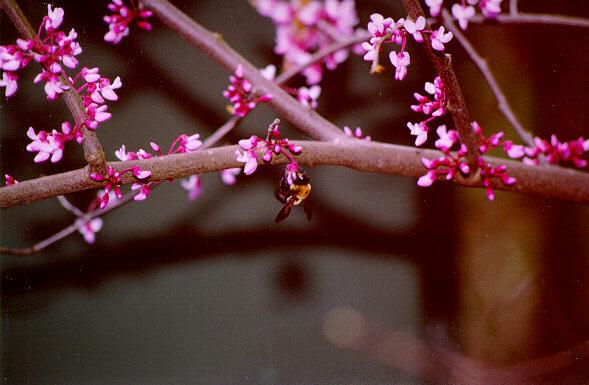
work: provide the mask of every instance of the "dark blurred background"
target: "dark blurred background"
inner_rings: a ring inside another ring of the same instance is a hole
[[[178,183],[161,186],[146,202],[129,205],[108,215],[93,247],[77,233],[31,257],[2,257],[2,381],[7,384],[452,384],[460,383],[589,384],[589,258],[587,207],[562,201],[498,192],[494,203],[488,202],[483,191],[439,183],[428,189],[417,188],[413,179],[326,167],[308,169],[313,185],[314,216],[310,224],[298,208],[279,226],[272,221],[281,206],[272,195],[281,170],[266,166],[250,177],[240,176],[235,187],[225,187],[217,174],[204,175],[201,199],[191,203]],[[76,28],[84,52],[79,58],[82,66],[99,66],[103,75],[123,78],[119,101],[108,106],[114,117],[99,127],[98,134],[110,161],[122,143],[134,151],[156,141],[165,149],[178,134],[198,132],[205,138],[228,119],[222,94],[229,75],[155,19],[152,33],[135,29],[117,46],[104,44],[106,1],[54,1],[66,10],[63,29]],[[587,135],[589,46],[588,29],[538,25],[492,25],[470,25],[466,34],[489,62],[521,122],[538,137],[557,133],[564,141]],[[406,81],[394,82],[392,71],[370,77],[368,64],[356,56],[325,76],[318,111],[339,126],[362,127],[374,140],[412,145],[405,122],[420,119],[409,107],[416,92],[435,75],[420,46],[410,44],[412,61]],[[1,104],[1,171],[22,180],[84,166],[81,150],[70,143],[61,163],[36,165],[26,150],[28,126],[49,131],[70,117],[63,103],[47,103],[42,88],[31,82],[38,69],[33,63],[21,75],[17,95]],[[244,1],[199,1],[174,2],[208,29],[221,33],[229,44],[259,67],[281,61],[273,54],[274,26]],[[73,222],[72,216],[54,199],[1,211],[0,245],[25,248]],[[518,140],[479,73],[456,41],[448,46],[472,116],[490,133],[503,129],[509,139]],[[589,1],[521,1],[521,11],[559,13],[589,17]],[[255,133],[261,135],[276,116],[267,106],[260,106],[223,143],[231,143]],[[361,27],[374,11],[397,18],[405,15],[400,1],[357,1]],[[47,10],[45,1],[18,1],[35,28]],[[7,17],[1,16],[2,44],[11,44],[17,36]],[[86,192],[67,197],[84,208],[96,192]],[[290,138],[304,138],[285,121],[284,131]],[[291,86],[303,85],[299,77]]]

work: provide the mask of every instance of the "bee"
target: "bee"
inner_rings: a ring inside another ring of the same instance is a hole
[[[287,175],[283,175],[275,191],[275,196],[284,206],[276,216],[275,221],[277,223],[288,217],[293,207],[302,203],[304,211],[308,219],[311,220],[312,214],[311,202],[309,196],[311,189],[310,178],[305,174],[303,170],[299,168],[296,172],[291,185],[289,183]]]

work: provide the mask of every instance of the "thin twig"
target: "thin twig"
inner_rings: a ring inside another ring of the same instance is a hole
[[[83,214],[72,224],[61,230],[49,237],[37,243],[30,247],[24,248],[11,248],[3,246],[0,246],[0,254],[10,255],[25,256],[33,254],[57,242],[78,230],[85,225],[91,220],[97,217],[102,216],[122,206],[131,201],[138,192],[136,191],[131,191],[119,199],[109,202],[108,206],[103,209],[98,209],[88,213]]]
[[[368,33],[360,33],[348,39],[338,41],[316,52],[303,64],[290,68],[279,75],[275,80],[279,84],[283,84],[299,73],[310,65],[337,51],[365,41],[370,37]]]
[[[91,171],[95,171],[103,174],[106,170],[105,155],[102,147],[95,133],[82,125],[82,131],[84,135],[84,141],[83,145],[86,162],[90,165]],[[0,4],[10,19],[21,36],[25,39],[36,39],[38,36],[26,17],[22,12],[15,0],[0,0]],[[60,76],[60,80],[64,85],[69,86],[69,90],[64,92],[62,96],[76,123],[81,125],[86,119],[86,114],[81,97],[76,91],[69,79],[62,69],[62,73]]]
[[[532,135],[524,128],[515,115],[504,93],[498,84],[494,75],[485,59],[479,54],[471,43],[454,23],[451,16],[447,10],[443,8],[442,13],[444,19],[446,28],[451,31],[483,75],[498,102],[498,107],[517,132],[521,139],[530,147],[534,147],[534,140]]]
[[[66,196],[61,195],[57,197],[57,198],[60,204],[68,211],[73,214],[77,217],[82,217],[85,213],[75,206],[64,197]]]
[[[471,170],[471,175],[476,175],[478,168],[477,157],[478,159],[477,142],[471,127],[471,122],[459,82],[452,68],[452,61],[450,55],[441,53],[434,50],[429,39],[424,39],[424,45],[429,58],[443,82],[448,96],[448,109],[451,113],[454,121],[455,126],[460,136],[460,141],[467,146],[468,150],[466,157]],[[415,20],[420,16],[425,17],[425,15],[418,0],[403,0],[406,9],[409,15]]]
[[[199,147],[199,150],[204,150],[210,148],[226,135],[233,130],[242,119],[237,116],[233,116],[224,124],[220,127],[210,136],[204,141],[201,147]]]
[[[413,147],[351,139],[347,141],[335,142],[294,141],[304,150],[297,158],[298,163],[309,166],[324,165],[342,166],[361,171],[400,175],[414,178],[423,175],[426,171],[421,163],[422,156],[432,159],[443,155],[440,151],[420,149]],[[516,161],[485,156],[485,160],[495,165],[505,164],[509,174],[518,180],[514,186],[505,186],[495,179],[491,185],[494,189],[540,195],[584,203],[589,203],[589,174],[571,169],[554,166],[528,166]],[[192,175],[219,171],[229,168],[242,167],[243,163],[237,161],[235,155],[236,146],[226,146],[188,153],[171,155],[142,160],[108,163],[117,170],[135,165],[152,172],[151,181],[182,178]],[[94,181],[87,177],[87,170],[85,168],[39,178],[0,188],[0,207],[12,207],[73,192],[102,187],[100,183]],[[457,184],[470,187],[482,187],[480,177],[475,176],[465,179],[457,175],[453,182]],[[276,163],[281,164],[287,163],[287,158],[277,156]],[[130,175],[122,180],[126,184],[136,182]]]
[[[476,23],[487,23],[494,20],[499,23],[506,24],[536,24],[559,25],[564,26],[589,28],[589,19],[571,16],[548,14],[522,13],[517,13],[516,15],[508,14],[500,14],[494,19],[489,19],[485,18],[481,15],[476,15],[468,20],[469,22]]]

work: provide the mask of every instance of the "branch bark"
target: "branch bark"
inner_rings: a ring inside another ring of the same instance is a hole
[[[84,125],[81,130],[84,134],[84,141],[83,145],[85,160],[90,166],[91,171],[95,172],[104,173],[106,169],[105,155],[102,147],[95,132],[87,129]],[[10,19],[21,36],[25,39],[30,39],[37,38],[37,34],[18,5],[15,0],[0,0],[0,4]],[[62,71],[60,78],[61,82],[71,88],[68,91],[64,92],[62,96],[76,123],[80,124],[84,122],[86,118],[86,114],[81,97],[78,94],[68,78]]]
[[[468,149],[467,158],[470,169],[473,176],[477,174],[478,166],[477,160],[478,154],[478,148],[476,139],[471,127],[471,122],[462,91],[457,78],[452,68],[452,61],[450,55],[437,52],[433,49],[429,39],[424,39],[423,43],[425,47],[427,55],[444,83],[448,97],[448,109],[452,115],[456,129],[459,133],[461,142],[466,145]],[[415,20],[421,16],[426,17],[421,6],[417,0],[403,0],[406,9],[411,18]]]
[[[442,156],[440,151],[358,140],[351,140],[343,142],[316,142],[302,141],[294,142],[303,147],[303,153],[296,158],[298,163],[309,166],[327,165],[348,167],[354,170],[406,176],[414,178],[423,175],[426,171],[419,160],[423,157],[434,158]],[[484,158],[495,165],[504,164],[508,167],[508,174],[518,179],[514,186],[504,186],[498,181],[493,181],[492,185],[494,189],[552,197],[583,203],[589,203],[589,174],[575,170],[552,166],[528,166],[519,162],[490,157]],[[218,171],[229,168],[242,167],[243,163],[236,161],[235,151],[239,146],[226,146],[184,154],[178,154],[143,160],[108,163],[117,170],[135,165],[152,172],[151,181],[186,177],[192,175]],[[103,185],[89,178],[87,168],[67,172],[39,178],[0,188],[0,208],[11,207],[74,192],[101,187]],[[469,187],[483,187],[480,178],[476,176],[466,179],[455,176],[454,183]],[[277,157],[275,164],[289,163],[285,157]],[[133,177],[129,176],[124,179],[125,185],[134,182]]]

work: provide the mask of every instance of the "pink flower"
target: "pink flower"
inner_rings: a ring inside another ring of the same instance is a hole
[[[192,201],[196,200],[200,195],[202,191],[202,181],[198,175],[193,175],[186,179],[181,181],[181,186],[189,192],[189,200]]]
[[[111,118],[112,115],[106,111],[108,107],[107,105],[102,105],[100,106],[94,103],[92,103],[86,108],[87,118],[84,124],[85,124],[88,129],[95,130],[98,126],[98,124],[107,120]]]
[[[202,145],[202,141],[198,139],[201,137],[198,133],[190,136],[183,134],[179,138],[179,146],[177,152],[182,153],[192,152],[198,149]]]
[[[410,134],[416,136],[415,145],[417,146],[421,146],[427,139],[429,127],[428,129],[427,125],[423,122],[419,122],[421,123],[407,123],[407,126],[410,130]]]
[[[275,77],[276,73],[276,67],[273,65],[269,65],[264,68],[265,69],[260,69],[260,73],[267,79],[271,81],[273,81]]]
[[[225,185],[234,185],[236,182],[236,175],[237,175],[241,172],[241,168],[229,168],[231,169],[226,169],[221,171],[220,173],[222,181]]]
[[[452,12],[453,16],[457,19],[462,30],[466,30],[468,25],[468,20],[475,15],[475,11],[474,7],[470,6],[462,5],[457,3],[452,6]]]
[[[56,8],[52,11],[52,7],[49,3],[47,7],[48,9],[48,16],[45,17],[45,22],[44,27],[47,32],[50,32],[57,29],[63,21],[64,14],[64,10],[61,8]]]
[[[69,86],[64,85],[56,74],[47,71],[43,69],[42,72],[37,75],[34,80],[34,83],[37,83],[41,81],[46,81],[44,89],[46,93],[49,100],[55,100],[59,95],[65,91],[69,90]]]
[[[410,63],[410,57],[408,52],[404,51],[398,53],[398,55],[395,51],[391,51],[389,55],[390,60],[392,64],[396,67],[395,78],[397,80],[403,80],[407,73],[407,67]]]
[[[442,6],[443,2],[443,0],[425,0],[426,5],[429,7],[429,11],[431,16],[433,17],[437,17],[438,16]]]
[[[436,178],[436,172],[433,170],[429,170],[425,175],[421,176],[418,180],[417,185],[421,187],[427,187],[431,186],[434,182]],[[423,159],[425,159],[429,161],[429,159],[425,158]]]
[[[7,98],[13,95],[17,91],[18,85],[17,81],[18,77],[18,76],[13,74],[9,72],[3,72],[2,80],[0,80],[0,87],[5,87],[5,95]]]
[[[54,130],[50,133],[41,130],[37,135],[31,126],[27,132],[27,136],[33,141],[25,148],[30,152],[38,152],[34,159],[35,163],[39,163],[45,161],[51,157],[51,162],[56,163],[62,158],[65,141],[70,140],[65,135]]]
[[[101,218],[94,218],[89,221],[80,227],[79,227],[78,231],[83,235],[85,241],[89,244],[93,244],[95,241],[95,234],[100,231],[103,225],[103,222]]]
[[[230,76],[230,84],[222,94],[231,101],[232,106],[228,107],[228,111],[237,116],[244,117],[253,109],[255,108],[258,102],[265,102],[272,99],[272,95],[270,94],[255,95],[252,84],[249,80],[244,79],[243,68],[241,64],[239,64],[236,69],[234,75]]]
[[[317,106],[317,100],[321,93],[321,87],[318,85],[314,85],[309,88],[305,87],[300,87],[297,94],[297,99],[303,106],[308,107],[315,109]]]
[[[479,6],[484,17],[489,18],[496,18],[496,17],[501,11],[501,4],[502,0],[479,0]]]
[[[235,151],[236,156],[236,160],[240,162],[244,162],[244,174],[249,175],[253,174],[257,168],[258,164],[256,156],[253,150],[245,151],[242,153],[238,150]]]
[[[430,38],[432,45],[433,49],[440,51],[444,51],[445,47],[444,44],[448,43],[452,39],[453,35],[451,31],[445,33],[445,30],[443,26],[439,26],[441,27],[436,31],[432,31]]]
[[[372,36],[377,37],[381,37],[385,35],[390,32],[390,29],[394,23],[393,19],[389,17],[385,19],[381,14],[375,13],[370,16],[371,21],[368,23],[367,27],[368,31]]]
[[[449,150],[458,140],[458,133],[454,130],[449,130],[448,132],[445,125],[440,125],[436,131],[439,137],[439,139],[435,141],[435,146],[441,150]]]
[[[407,32],[413,36],[416,41],[420,43],[423,42],[423,37],[421,33],[425,28],[426,24],[426,20],[423,16],[419,16],[415,22],[407,18],[404,22],[404,27]]]
[[[126,6],[122,0],[112,0],[108,7],[114,14],[104,16],[103,20],[109,24],[109,31],[105,34],[104,39],[106,41],[117,45],[123,38],[129,34],[129,25],[135,20],[138,27],[148,31],[152,29],[151,24],[146,20],[154,14],[151,11],[142,9],[141,6],[136,7],[134,2],[132,0],[130,6]]]

